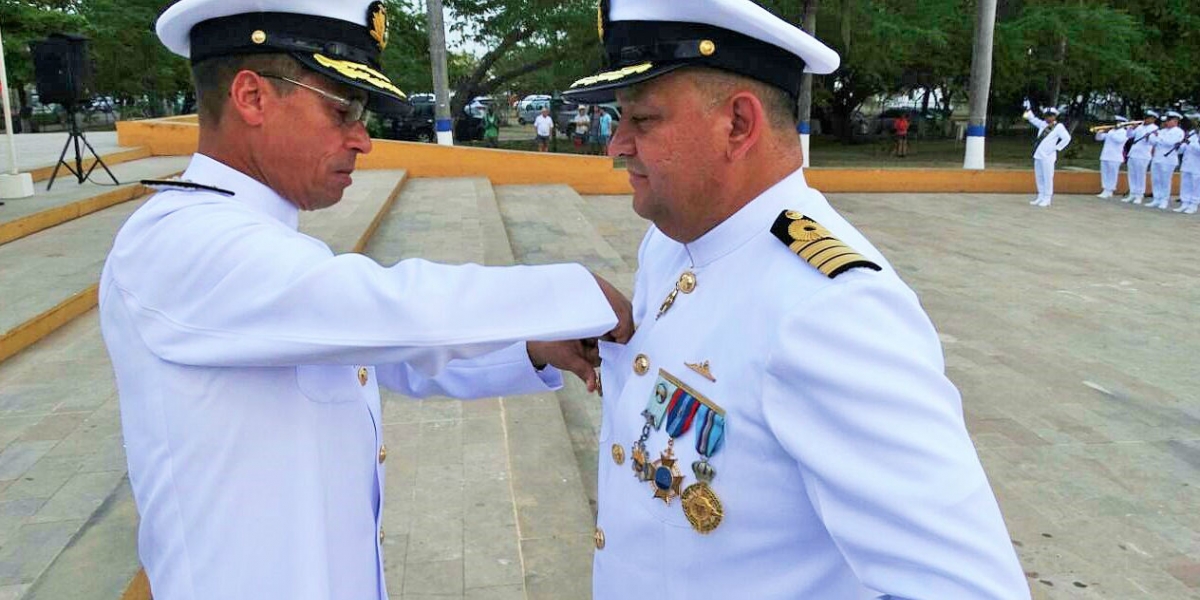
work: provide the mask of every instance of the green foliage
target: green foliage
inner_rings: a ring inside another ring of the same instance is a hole
[[[33,82],[33,68],[29,46],[30,42],[46,38],[50,33],[73,33],[88,31],[86,20],[67,3],[59,2],[35,2],[24,0],[0,0],[0,31],[3,35],[3,46],[9,83],[16,90]]]

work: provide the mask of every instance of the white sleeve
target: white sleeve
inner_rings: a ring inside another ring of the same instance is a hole
[[[197,202],[180,209],[132,220],[118,237],[106,268],[110,275],[104,300],[122,302],[150,350],[166,361],[199,366],[287,366],[307,364],[382,364],[406,362],[426,373],[434,373],[448,361],[492,352],[519,341],[594,338],[612,329],[617,320],[590,272],[578,265],[515,267],[450,266],[410,259],[387,268],[360,254],[333,255],[325,244],[266,219],[250,216],[243,206]]]
[[[561,388],[563,381],[561,372],[550,365],[538,372],[530,361],[525,342],[519,342],[501,350],[470,359],[458,359],[450,361],[434,376],[429,376],[405,363],[376,366],[376,372],[380,384],[389,389],[408,396],[421,398],[436,395],[458,398],[478,398],[505,395],[516,395],[551,391]]]
[[[1029,598],[1029,590],[989,484],[964,425],[959,394],[947,377],[936,333],[912,292],[896,281],[875,274],[847,275],[796,308],[783,320],[768,364],[763,403],[767,422],[786,451],[795,459],[810,499],[848,563],[865,586],[887,597],[927,600],[950,598],[1001,600]]]
[[[1043,127],[1047,126],[1047,122],[1032,115],[1031,113],[1026,116],[1026,120],[1032,125],[1040,132]]]
[[[1060,151],[1067,147],[1072,140],[1072,138],[1069,132],[1065,126],[1057,124],[1060,142],[1055,148]]]

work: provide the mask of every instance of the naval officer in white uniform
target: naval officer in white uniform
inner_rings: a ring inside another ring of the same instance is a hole
[[[1186,133],[1178,126],[1182,115],[1175,111],[1166,111],[1163,127],[1153,133],[1149,140],[1153,146],[1153,155],[1151,166],[1153,201],[1145,206],[1165,210],[1169,208],[1172,191],[1174,172],[1179,168],[1180,158],[1180,149]]]
[[[1024,113],[1025,119],[1038,130],[1033,153],[1037,191],[1037,196],[1030,204],[1041,207],[1049,207],[1052,201],[1054,173],[1058,153],[1070,143],[1071,137],[1065,126],[1057,122],[1059,112],[1057,108],[1049,107],[1042,110],[1043,119],[1038,119],[1030,110]]]
[[[1200,113],[1192,113],[1187,116],[1192,126],[1178,152],[1182,155],[1180,168],[1181,176],[1180,194],[1181,206],[1175,210],[1185,214],[1195,214],[1200,207]]]
[[[626,159],[636,212],[653,223],[639,248],[634,303],[637,331],[627,345],[602,344],[602,417],[593,585],[595,600],[660,599],[871,599],[875,598],[1005,600],[1028,598],[1030,593],[990,486],[965,428],[959,394],[946,376],[938,336],[917,298],[878,251],[805,180],[793,114],[803,72],[830,73],[840,60],[830,48],[747,0],[610,0],[602,3],[601,29],[610,69],[577,82],[563,94],[583,104],[619,100],[624,114],[609,153]]]
[[[1096,141],[1103,142],[1102,152],[1100,157],[1101,168],[1102,191],[1096,196],[1103,199],[1112,198],[1118,184],[1120,167],[1124,162],[1124,147],[1128,137],[1128,127],[1114,127],[1107,131],[1102,131],[1095,134]],[[1119,124],[1128,121],[1125,117],[1119,115],[1113,118]]]
[[[1127,175],[1129,186],[1129,194],[1121,201],[1127,203],[1142,204],[1146,191],[1146,180],[1153,153],[1152,134],[1158,130],[1157,120],[1160,114],[1152,110],[1145,110],[1143,124],[1129,131],[1129,143],[1127,153]]]
[[[387,42],[386,9],[379,1],[182,0],[158,20],[158,34],[167,48],[192,60],[201,110],[199,148],[181,182],[146,202],[121,229],[101,275],[100,324],[116,373],[130,480],[140,515],[139,550],[155,600],[377,600],[386,598],[381,543],[385,458],[379,385],[411,395],[485,396],[549,390],[561,383],[561,374],[545,363],[561,365],[595,381],[585,345],[575,340],[605,335],[626,339],[632,328],[622,297],[578,265],[500,268],[441,265],[410,259],[387,269],[359,254],[334,255],[323,242],[297,232],[298,210],[323,208],[339,201],[358,157],[372,147],[362,120],[365,108],[385,112],[404,108],[403,94],[379,71],[378,57]]]

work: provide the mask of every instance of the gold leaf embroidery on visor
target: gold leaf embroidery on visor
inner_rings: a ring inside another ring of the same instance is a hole
[[[366,82],[378,88],[392,92],[402,98],[407,97],[400,89],[393,85],[385,75],[365,65],[358,63],[331,59],[319,54],[313,54],[314,59],[321,65],[334,70],[343,76],[352,79]]]
[[[572,84],[570,88],[593,85],[599,83],[619,80],[629,76],[643,73],[653,68],[653,64],[649,62],[630,66],[614,71],[607,72],[581,79]]]

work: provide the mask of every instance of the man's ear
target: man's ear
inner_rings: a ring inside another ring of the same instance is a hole
[[[245,124],[252,126],[259,126],[264,122],[265,106],[271,100],[278,97],[265,79],[252,71],[242,70],[235,75],[230,86],[228,106],[229,110],[236,114]]]
[[[748,91],[740,91],[729,98],[728,103],[731,119],[727,149],[727,157],[731,160],[739,160],[745,157],[759,141],[768,125],[766,111],[758,97]]]

